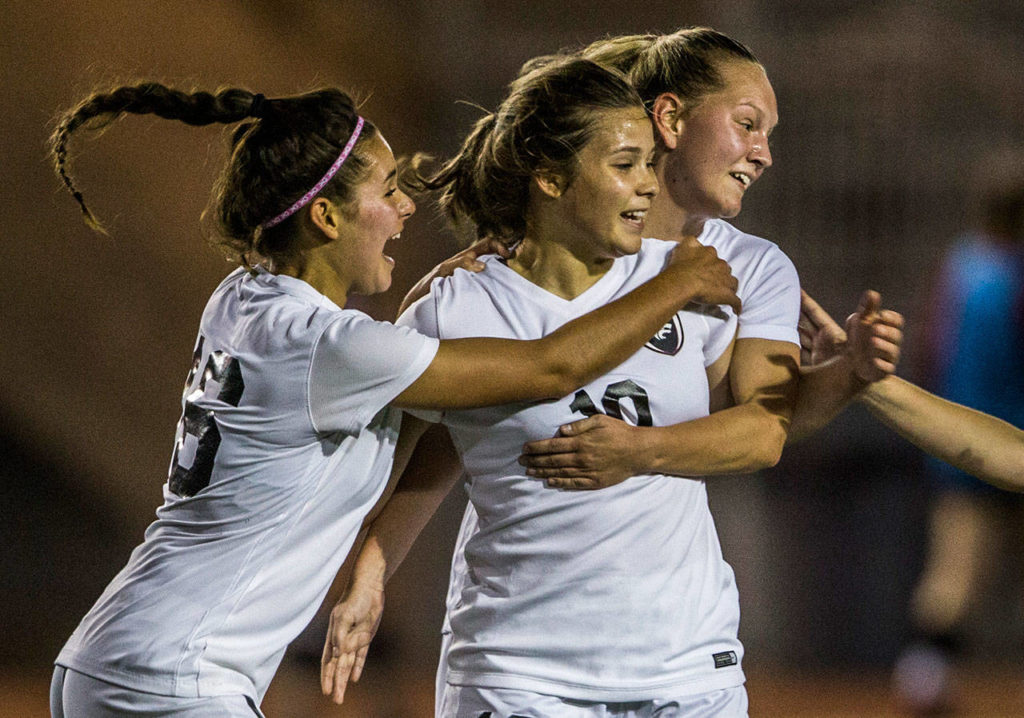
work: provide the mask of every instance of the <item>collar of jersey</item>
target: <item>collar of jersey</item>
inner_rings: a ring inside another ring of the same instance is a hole
[[[286,275],[269,272],[261,266],[256,266],[256,275],[251,279],[266,287],[271,287],[281,292],[297,298],[306,303],[338,311],[343,309],[325,295],[321,293],[305,281]]]
[[[609,270],[591,286],[572,299],[567,299],[551,292],[526,278],[507,265],[507,262],[496,257],[490,261],[488,271],[496,268],[495,277],[501,281],[517,293],[527,296],[544,305],[558,304],[568,307],[592,304],[592,297],[599,297],[596,306],[600,306],[609,301],[621,283],[621,278],[627,270],[625,265],[635,262],[636,255],[630,255],[615,260]],[[610,286],[610,294],[604,288]]]

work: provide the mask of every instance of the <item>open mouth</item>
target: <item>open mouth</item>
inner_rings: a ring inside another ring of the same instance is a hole
[[[382,256],[386,262],[387,262],[391,265],[395,265],[395,260],[388,255],[382,252]],[[387,239],[386,242],[389,242],[400,239],[401,233],[402,232],[398,232]]]
[[[745,189],[753,182],[752,177],[748,174],[740,172],[729,172],[730,176],[737,180]]]
[[[639,229],[643,228],[647,211],[644,209],[639,209],[637,210],[631,210],[620,213],[620,216],[629,224]]]

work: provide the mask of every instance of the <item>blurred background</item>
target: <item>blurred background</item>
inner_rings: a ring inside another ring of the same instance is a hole
[[[926,298],[940,256],[972,219],[971,165],[998,147],[1024,146],[1024,2],[748,0],[627,3],[590,0],[214,1],[199,4],[97,0],[49,5],[9,0],[0,16],[0,146],[2,150],[0,362],[0,714],[44,716],[51,661],[78,621],[138,543],[159,502],[199,316],[210,292],[231,268],[204,241],[198,222],[226,146],[223,131],[134,116],[71,148],[72,172],[111,236],[90,232],[48,164],[46,140],[56,113],[97,89],[145,78],[204,89],[237,85],[272,96],[332,83],[352,90],[399,154],[422,150],[443,155],[454,150],[482,107],[493,108],[523,60],[608,35],[708,24],[746,43],[765,64],[778,96],[781,122],[773,138],[774,167],[749,195],[737,226],[775,241],[794,260],[806,289],[838,317],[854,310],[861,289],[872,287],[908,319],[902,375],[915,379]],[[854,406],[823,433],[788,451],[779,467],[758,476],[716,479],[708,483],[722,544],[740,586],[752,715],[889,715],[887,673],[907,635],[907,604],[922,563],[929,490],[919,454]],[[263,707],[270,716],[428,716],[448,564],[464,497],[454,491],[389,587],[387,610],[363,680],[341,709],[319,697],[316,681],[323,628],[317,623],[295,644]],[[970,623],[976,715],[1024,715],[1019,550],[1009,552],[995,595]],[[458,245],[432,207],[422,205],[391,252],[397,257],[393,291],[357,303],[376,318],[391,319],[405,289]]]

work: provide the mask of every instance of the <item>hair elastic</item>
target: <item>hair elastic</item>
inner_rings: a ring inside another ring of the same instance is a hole
[[[364,124],[364,120],[361,116],[357,116],[357,122],[352,134],[345,146],[338,157],[325,174],[314,186],[297,201],[288,208],[278,215],[260,225],[262,229],[267,229],[275,226],[288,218],[312,200],[334,176],[349,155],[360,134]]]
[[[249,108],[247,116],[259,119],[263,117],[263,115],[266,103],[266,98],[262,93],[258,93],[253,96],[253,98]]]

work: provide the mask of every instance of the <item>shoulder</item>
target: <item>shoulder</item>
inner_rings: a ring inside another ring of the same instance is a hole
[[[723,220],[709,220],[706,224],[704,230],[698,239],[703,244],[714,247],[720,256],[731,263],[735,260],[750,261],[765,259],[791,263],[789,259],[777,244],[761,237],[744,232]]]
[[[678,246],[677,242],[651,238],[643,238],[640,250],[636,254],[618,258],[616,262],[622,264],[626,269],[628,273],[653,268],[655,273],[661,271],[673,250]]]

